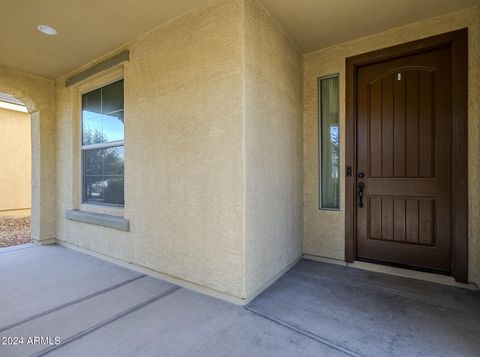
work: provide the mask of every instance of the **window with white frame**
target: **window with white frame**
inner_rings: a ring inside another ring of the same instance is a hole
[[[124,91],[122,79],[86,93],[82,94],[81,130],[82,134],[81,143],[82,157],[82,199],[84,203],[89,203],[118,206],[124,206]]]

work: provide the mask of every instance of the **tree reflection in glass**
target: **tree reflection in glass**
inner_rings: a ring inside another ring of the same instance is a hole
[[[325,78],[319,80],[319,110],[320,144],[320,161],[319,165],[320,173],[320,208],[333,209],[339,209],[339,203],[340,176],[339,171],[339,150],[340,146],[339,139],[339,97],[338,76],[334,76]]]
[[[83,202],[117,205],[124,206],[124,200],[124,105],[123,80],[120,80],[82,95],[82,143],[83,165]]]

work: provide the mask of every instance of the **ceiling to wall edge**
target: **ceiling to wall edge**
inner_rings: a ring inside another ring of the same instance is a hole
[[[128,41],[101,55],[70,71],[55,78],[51,79],[55,82],[62,79],[71,78],[81,73],[87,71],[91,68],[103,62],[107,61],[111,58],[116,56],[123,52],[127,51],[130,52],[130,46],[141,39],[147,36],[151,33],[156,31],[193,12],[197,11],[208,3],[208,1],[203,3],[153,28]]]
[[[345,45],[363,39],[368,40],[366,39],[372,38],[376,36],[380,33],[392,32],[412,25],[421,22],[426,21],[430,21],[447,16],[452,14],[464,12],[471,9],[472,10],[480,13],[480,0],[476,5],[458,10],[446,13],[436,16],[429,17],[421,20],[408,23],[403,25],[390,28],[380,32],[374,33],[364,36],[359,37],[345,41],[344,41],[323,47],[314,50],[303,52],[301,56],[307,56],[312,55],[318,52],[324,51],[335,47],[341,45]],[[458,28],[458,29],[468,27],[466,25]]]
[[[91,68],[116,56],[125,51],[129,51],[129,47],[140,39],[157,30],[169,25],[171,23],[182,17],[199,10],[201,7],[205,6],[205,3],[188,11],[160,25],[121,45],[90,61],[71,71],[51,80],[55,81],[66,78],[71,78],[83,72],[87,71]],[[265,6],[264,4],[260,2],[260,6],[275,20],[275,24],[284,34],[302,56],[308,55],[341,45],[356,41],[360,39],[372,37],[378,34],[376,33],[359,37],[346,41],[340,42],[313,50],[304,52],[295,40],[284,27],[271,13]],[[412,22],[399,26],[390,28],[382,32],[394,31],[421,21],[432,20],[451,14],[458,12],[463,12],[469,9],[475,9],[477,12],[480,8],[480,0],[477,5],[470,7],[436,16],[426,18],[422,20]]]
[[[125,51],[129,51],[129,47],[140,39],[155,31],[162,28],[179,19],[202,8],[207,3],[204,3],[152,29],[105,53],[66,73],[54,78],[50,78],[41,76],[27,72],[20,71],[13,68],[4,67],[10,70],[22,73],[37,78],[50,81],[54,83],[60,80],[66,80],[84,72],[85,72],[103,62],[107,61],[111,58],[116,56]],[[374,36],[378,33],[372,33],[372,34],[344,41],[309,51],[303,51],[294,38],[276,18],[271,13],[261,1],[260,5],[275,21],[276,26],[281,30],[302,56],[308,55],[334,47],[342,44],[346,44],[361,39]],[[477,5],[470,7],[436,16],[426,18],[422,20],[408,23],[401,26],[393,27],[381,32],[387,32],[402,28],[421,21],[432,20],[447,15],[465,11],[469,9],[475,9],[477,12],[480,8],[480,0]]]

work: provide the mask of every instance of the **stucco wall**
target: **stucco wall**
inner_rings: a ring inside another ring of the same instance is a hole
[[[55,237],[55,199],[56,195],[55,188],[55,138],[53,81],[5,68],[0,68],[0,91],[11,94],[24,103],[31,115],[32,174],[32,238],[38,242],[49,243],[53,242]]]
[[[304,55],[304,252],[307,254],[344,260],[345,236],[345,191],[341,190],[341,208],[339,212],[318,210],[318,176],[317,171],[318,167],[317,118],[317,78],[336,73],[340,73],[340,92],[341,168],[341,187],[344,188],[345,138],[345,58],[351,56],[462,28],[469,27],[469,106],[468,110],[469,120],[469,140],[468,144],[469,162],[469,280],[480,284],[480,122],[480,10],[476,7],[398,28],[310,53]]]
[[[241,1],[218,0],[210,2],[130,43],[126,47],[130,52],[130,61],[124,65],[125,105],[125,203],[124,216],[130,220],[131,231],[127,233],[92,225],[67,220],[64,216],[65,210],[79,208],[79,87],[65,88],[64,79],[57,80],[56,87],[57,129],[57,236],[60,240],[238,297],[243,295],[244,248],[243,213],[244,205],[243,184],[243,34],[243,6]]]
[[[122,48],[130,50],[130,61],[74,86],[65,88],[65,77],[56,81],[57,158],[57,240],[132,263],[239,298],[248,298],[302,254],[302,57],[285,34],[259,4],[249,0],[213,0],[191,12],[143,36]],[[123,212],[82,205],[80,198],[79,100],[81,92],[89,86],[99,85],[123,74],[125,89],[125,206]],[[123,215],[130,221],[130,233],[64,219],[65,211],[78,208]],[[89,68],[91,62],[77,71]]]
[[[344,104],[344,57],[468,26],[472,32],[470,65],[473,75],[470,80],[470,200],[471,267],[477,267],[479,245],[477,239],[480,227],[473,219],[479,212],[479,185],[480,147],[474,139],[480,136],[478,92],[478,43],[472,39],[479,34],[478,14],[470,10],[411,25],[304,55],[303,135],[302,130],[302,59],[295,47],[263,8],[252,0],[213,0],[70,74],[85,70],[95,63],[125,49],[130,51],[131,61],[65,89],[65,77],[56,81],[55,103],[56,113],[56,231],[58,240],[141,266],[239,298],[249,298],[302,253],[302,209],[303,207],[304,253],[340,259],[344,259],[344,194],[342,190],[341,212],[321,211],[317,210],[317,114],[316,77],[334,73],[341,74],[341,100]],[[120,75],[125,79],[125,209],[121,211],[81,205],[80,198],[79,100],[81,91],[90,86],[99,85]],[[130,233],[67,220],[64,211],[79,208],[120,214],[130,220]],[[344,140],[345,108],[341,106],[342,169],[344,161]],[[477,281],[480,272],[471,268],[472,281]],[[302,206],[302,181],[304,185]]]
[[[0,108],[0,134],[1,132],[0,149],[0,212],[12,214],[31,209],[31,142],[30,115],[27,113]]]
[[[258,2],[247,0],[245,4],[245,165],[246,191],[245,222],[246,226],[245,247],[246,271],[245,276],[247,296],[261,288],[302,254],[302,60],[299,52],[289,39],[286,34]]]

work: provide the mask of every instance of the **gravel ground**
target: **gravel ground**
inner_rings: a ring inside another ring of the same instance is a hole
[[[24,244],[31,243],[30,232],[31,234],[30,225],[31,220],[29,215],[26,217],[0,217],[0,248],[14,246]]]

